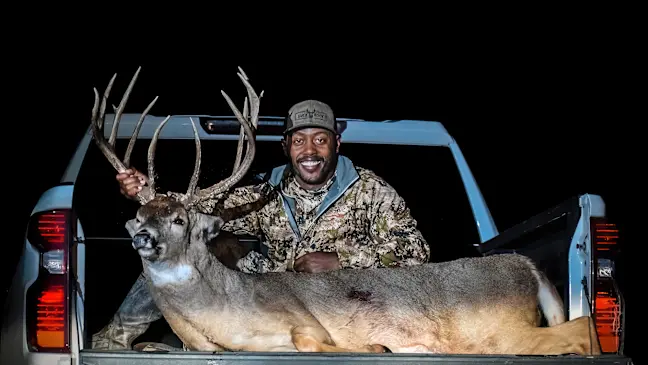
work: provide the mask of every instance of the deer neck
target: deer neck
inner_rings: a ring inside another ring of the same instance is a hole
[[[162,288],[170,286],[188,286],[195,282],[195,278],[197,271],[195,267],[190,263],[183,260],[176,260],[172,261],[152,262],[147,261],[143,261],[145,271],[152,285],[159,288]]]
[[[144,269],[148,276],[151,284],[158,290],[181,296],[196,290],[207,291],[222,296],[241,285],[241,273],[231,270],[222,264],[205,249],[200,249],[197,245],[188,249],[182,256],[175,259],[158,262],[143,261]]]
[[[189,260],[200,274],[205,282],[209,282],[216,281],[221,284],[219,286],[224,292],[222,294],[229,292],[234,288],[240,288],[243,277],[242,273],[228,268],[223,264],[208,250],[204,244],[200,244],[200,248],[194,246],[193,249],[190,248],[187,253]]]

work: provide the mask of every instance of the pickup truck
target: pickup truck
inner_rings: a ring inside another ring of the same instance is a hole
[[[564,300],[566,317],[570,319],[585,315],[593,316],[603,356],[523,356],[281,353],[239,353],[100,351],[90,348],[90,337],[107,324],[141,271],[140,257],[133,251],[124,223],[135,215],[138,205],[120,195],[114,170],[94,144],[90,128],[82,138],[59,183],[43,193],[34,208],[26,231],[23,250],[5,303],[0,360],[1,364],[219,364],[282,363],[299,364],[327,362],[375,362],[397,364],[446,362],[455,364],[494,363],[564,363],[631,364],[632,360],[623,354],[624,332],[624,303],[615,278],[617,227],[606,219],[605,202],[601,196],[589,194],[575,196],[500,233],[458,143],[440,122],[411,120],[367,121],[341,118],[337,120],[343,130],[341,152],[359,165],[373,170],[397,189],[405,199],[431,247],[433,261],[510,252],[520,253],[535,259],[557,287]],[[203,166],[199,186],[206,186],[229,175],[233,165],[239,129],[233,116],[178,115],[172,117],[161,134],[156,153],[157,186],[170,191],[183,191],[191,175],[195,152],[190,117],[200,121],[199,132],[202,143]],[[256,160],[242,184],[252,184],[258,176],[285,160],[279,143],[284,119],[280,117],[260,117],[258,126]],[[131,158],[133,166],[145,168],[148,144],[162,117],[148,115],[142,127]],[[116,149],[122,155],[140,114],[124,114],[120,125]],[[171,330],[162,318],[135,341],[169,341]],[[256,237],[241,237],[241,241],[260,248]],[[106,115],[106,139],[112,127],[113,115]]]

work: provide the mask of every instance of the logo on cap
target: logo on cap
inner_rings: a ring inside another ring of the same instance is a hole
[[[298,121],[306,119],[318,119],[324,121],[328,120],[327,119],[327,114],[316,110],[309,111],[308,109],[306,110],[295,113],[294,118],[295,121]]]

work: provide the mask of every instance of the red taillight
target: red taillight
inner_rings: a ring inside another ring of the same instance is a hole
[[[34,283],[27,291],[27,309],[26,313],[28,344],[32,351],[51,352],[69,352],[69,280],[68,263],[70,255],[71,239],[71,212],[67,210],[56,210],[36,214],[31,217],[28,229],[28,240],[41,254],[38,279]]]
[[[591,228],[593,251],[593,289],[594,299],[592,303],[594,318],[601,348],[604,353],[618,353],[621,349],[623,329],[623,302],[621,293],[618,288],[615,275],[615,261],[618,250],[619,231],[616,225],[599,218],[591,218]]]

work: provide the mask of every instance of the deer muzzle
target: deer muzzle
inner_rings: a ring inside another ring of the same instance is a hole
[[[133,238],[132,243],[133,247],[137,250],[142,249],[151,249],[156,246],[156,242],[155,238],[151,236],[149,232],[144,231],[136,234]]]

